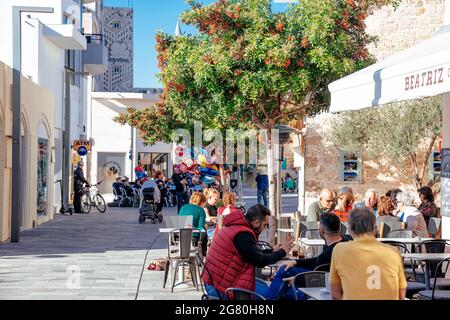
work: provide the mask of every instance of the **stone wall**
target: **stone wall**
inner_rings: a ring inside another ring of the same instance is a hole
[[[327,131],[332,114],[322,114],[307,120],[306,149],[306,183],[305,187],[307,198],[316,197],[322,187],[337,188],[344,185],[350,185],[360,197],[368,188],[375,188],[380,192],[384,192],[394,187],[399,187],[403,189],[415,189],[411,178],[411,167],[407,165],[403,168],[395,168],[381,159],[370,159],[367,154],[363,154],[362,183],[339,181],[339,151],[327,138]],[[369,46],[369,50],[379,61],[393,54],[403,50],[431,36],[443,24],[444,0],[405,0],[395,9],[391,6],[384,6],[380,8],[371,8],[372,13],[366,20],[368,34],[377,37],[377,41]]]
[[[370,15],[366,18],[366,31],[369,35],[377,37],[377,41],[372,44],[368,47],[371,54],[378,60],[384,59],[389,56],[395,53],[403,50],[423,40],[428,38],[442,26],[444,18],[444,0],[404,0],[396,9],[391,6],[386,6],[369,10]]]

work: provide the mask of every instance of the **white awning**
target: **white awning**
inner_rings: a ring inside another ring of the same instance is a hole
[[[446,25],[430,38],[421,42],[414,46],[377,63],[334,82],[328,86],[331,93],[331,101],[330,112],[337,112],[360,109],[399,101],[419,99],[450,92],[450,25]]]

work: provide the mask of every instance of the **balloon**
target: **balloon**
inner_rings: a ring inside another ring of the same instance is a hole
[[[214,170],[218,171],[219,169],[217,165],[209,165],[208,167],[212,169],[213,170]]]
[[[195,165],[195,161],[193,159],[189,158],[183,160],[183,164],[187,167],[187,171],[188,169],[189,171],[193,169]]]
[[[202,154],[200,154],[199,156],[198,154],[197,160],[200,166],[205,167],[207,163],[206,157]]]
[[[202,179],[206,184],[210,184],[214,182],[216,180],[213,177],[209,176],[204,176]]]
[[[210,168],[199,168],[200,173],[205,174],[203,175],[218,176],[219,174],[219,172]]]
[[[179,146],[178,145],[175,149],[175,153],[178,157],[182,157],[183,156],[185,151],[183,147]]]

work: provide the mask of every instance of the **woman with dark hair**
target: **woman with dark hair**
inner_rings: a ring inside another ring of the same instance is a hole
[[[434,196],[433,192],[431,188],[427,186],[423,186],[417,190],[417,193],[418,191],[421,202],[421,203],[418,209],[422,214],[423,215],[427,225],[431,217],[437,217],[438,212],[438,208],[434,202]]]

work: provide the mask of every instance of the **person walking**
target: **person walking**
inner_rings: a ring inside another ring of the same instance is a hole
[[[90,185],[86,179],[85,179],[83,171],[84,163],[81,161],[77,163],[77,168],[74,172],[73,180],[74,182],[74,186],[73,184],[74,190],[74,212],[77,213],[82,213],[81,208],[81,199],[83,192],[83,187],[85,183],[87,187],[90,187]]]
[[[188,183],[185,177],[182,173],[179,167],[175,166],[174,168],[174,172],[171,178],[174,184],[176,189],[177,207],[177,213],[179,213],[181,209],[181,207],[187,203],[187,196],[186,187]]]
[[[261,205],[262,204],[267,207],[268,205],[267,196],[268,198],[268,189],[269,185],[268,176],[265,174],[258,173],[255,179],[257,183],[257,203]]]

